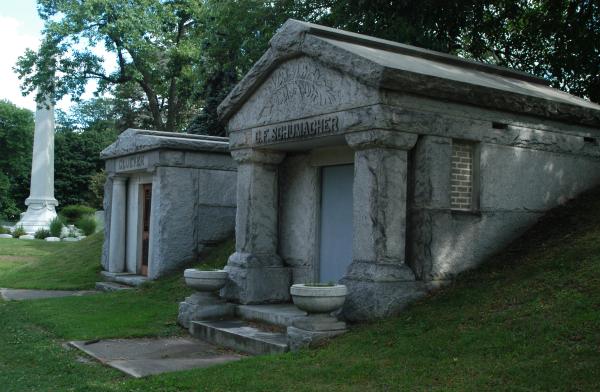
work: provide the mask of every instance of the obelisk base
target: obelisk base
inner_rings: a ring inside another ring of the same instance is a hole
[[[26,212],[22,216],[20,220],[15,227],[22,226],[28,234],[33,234],[40,229],[49,229],[50,221],[57,216],[55,209],[59,202],[54,198],[50,199],[35,199],[29,198],[24,202],[28,207]]]

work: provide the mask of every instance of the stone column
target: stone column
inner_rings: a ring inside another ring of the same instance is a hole
[[[111,180],[113,181],[110,220],[109,255],[108,260],[109,272],[118,273],[125,271],[125,255],[126,233],[126,217],[127,177],[116,176]]]
[[[363,320],[388,316],[400,310],[409,301],[422,294],[420,282],[416,282],[414,273],[405,262],[407,182],[407,161],[408,151],[416,143],[417,135],[392,131],[373,130],[346,134],[346,141],[355,150],[353,196],[353,260],[342,282],[348,286],[349,292],[344,309],[344,316],[351,320]]]
[[[288,301],[291,276],[290,269],[284,266],[277,253],[278,239],[278,165],[284,158],[284,153],[247,149],[232,151],[232,155],[238,164],[237,179],[236,244],[236,251],[229,259],[226,269],[229,273],[230,282],[221,292],[225,298],[244,304]]]
[[[54,197],[54,132],[55,128],[54,113],[54,108],[52,103],[48,98],[44,104],[38,104],[35,115],[35,124],[30,189],[30,195],[24,202],[28,207],[17,226],[21,226],[29,233],[33,233],[40,229],[48,229],[50,221],[56,217],[55,207],[59,204]]]

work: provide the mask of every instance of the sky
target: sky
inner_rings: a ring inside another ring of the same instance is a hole
[[[37,13],[37,5],[36,0],[0,0],[0,37],[2,37],[0,44],[0,99],[6,99],[20,107],[35,110],[34,93],[23,98],[20,88],[20,81],[12,69],[15,65],[18,57],[24,53],[26,48],[37,49],[41,40],[43,24]],[[67,97],[57,103],[56,107],[66,111],[73,103]],[[90,98],[95,87],[95,83],[90,83],[83,98]],[[104,49],[98,49],[99,53],[107,54]]]
[[[23,97],[19,88],[20,82],[12,69],[16,63],[18,57],[28,48],[37,49],[40,41],[43,24],[37,13],[36,0],[0,0],[0,37],[3,37],[0,46],[2,56],[0,56],[0,99],[6,99],[17,105],[32,110],[36,109],[33,94],[27,97]]]

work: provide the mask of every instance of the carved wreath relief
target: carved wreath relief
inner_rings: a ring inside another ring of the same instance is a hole
[[[261,116],[270,115],[275,108],[287,107],[291,111],[296,110],[300,104],[304,105],[319,106],[329,106],[337,104],[339,100],[338,96],[331,82],[324,74],[323,70],[310,63],[304,62],[298,62],[298,63],[284,67],[279,68],[272,76],[266,84],[265,104],[260,114]]]

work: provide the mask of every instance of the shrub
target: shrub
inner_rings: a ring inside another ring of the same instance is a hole
[[[88,236],[94,233],[96,229],[96,224],[97,226],[95,219],[92,217],[87,216],[80,219],[76,222],[75,226],[82,231],[83,231],[84,235]]]
[[[14,238],[18,238],[23,235],[27,234],[22,225],[14,228],[12,234]]]
[[[59,237],[61,236],[62,228],[64,224],[61,218],[57,216],[50,221],[49,227],[49,231],[52,237]]]
[[[103,209],[104,186],[106,182],[107,177],[105,171],[101,170],[90,177],[89,186],[90,191],[90,195],[86,201],[93,207],[99,209]]]
[[[72,205],[63,207],[60,212],[67,222],[72,224],[84,217],[94,214],[95,209],[91,207],[83,205]]]
[[[0,234],[11,234],[10,229],[7,228],[3,226],[0,226]]]
[[[51,236],[51,234],[49,230],[45,229],[39,229],[35,232],[34,237],[34,238],[39,239],[44,239]]]

